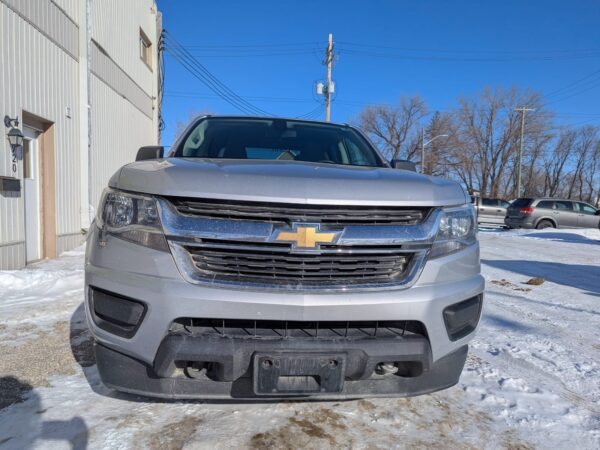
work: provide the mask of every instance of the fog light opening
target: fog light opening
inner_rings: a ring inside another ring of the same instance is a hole
[[[482,309],[483,299],[483,294],[479,295],[446,307],[443,311],[443,316],[448,335],[451,341],[455,341],[466,336],[474,331],[479,321]]]
[[[124,296],[99,289],[91,286],[89,292],[90,309],[94,323],[100,328],[115,335],[126,338],[130,338],[134,336],[144,318],[146,311],[146,307],[144,303]]]

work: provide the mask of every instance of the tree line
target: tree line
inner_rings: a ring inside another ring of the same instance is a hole
[[[600,201],[600,127],[596,125],[560,126],[555,121],[555,114],[545,105],[542,94],[534,91],[522,91],[516,88],[486,88],[475,95],[459,97],[455,107],[447,111],[436,111],[431,114],[427,103],[418,96],[400,98],[396,105],[373,105],[365,107],[355,120],[355,124],[362,129],[388,158],[408,159],[421,165],[424,173],[458,180],[471,191],[478,191],[482,196],[509,199],[517,197],[516,185],[521,129],[521,113],[516,108],[525,107],[535,109],[526,115],[522,158],[522,196],[541,196],[570,198],[596,204]],[[426,142],[436,136],[447,135],[426,145],[424,162],[420,160],[423,134]]]

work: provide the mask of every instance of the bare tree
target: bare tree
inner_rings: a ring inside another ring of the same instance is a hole
[[[544,107],[543,100],[539,93],[517,89],[487,88],[476,94],[459,98],[457,108],[448,112],[435,112],[424,127],[427,141],[441,133],[449,137],[431,142],[427,149],[423,168],[425,173],[458,179],[470,190],[478,191],[485,196],[507,198],[514,198],[519,160],[521,117],[515,108],[523,106],[536,109],[526,117],[521,168],[525,196],[561,196],[595,203],[600,201],[600,126],[589,126],[580,128],[556,127],[553,122],[555,116]],[[358,116],[358,124],[387,156],[419,160],[421,136],[419,132],[427,112],[426,104],[418,97],[401,98],[397,106],[368,106]]]
[[[424,173],[439,176],[450,177],[454,168],[457,164],[454,150],[457,146],[457,142],[456,128],[451,114],[446,112],[442,113],[436,111],[426,127],[424,136],[427,141],[431,141],[426,149],[425,156],[425,160],[421,162]],[[441,139],[433,139],[437,136],[441,136],[445,136]]]
[[[387,157],[411,159],[417,151],[418,126],[420,121],[427,113],[427,104],[417,96],[409,98],[401,97],[397,106],[382,105],[368,106],[361,112],[358,118],[358,125],[371,139]]]
[[[468,158],[473,161],[467,165],[472,172],[468,176],[475,184],[474,188],[484,195],[495,197],[509,197],[513,188],[513,182],[520,136],[520,116],[515,110],[516,106],[525,105],[542,110],[541,96],[533,92],[521,92],[515,88],[508,90],[499,88],[495,89],[487,88],[475,96],[459,98],[459,109],[455,113],[456,118],[458,150],[468,151]],[[525,132],[529,142],[537,141],[539,146],[547,129],[547,114],[540,114],[528,120]],[[539,148],[533,155],[536,160],[541,152]],[[464,172],[465,167],[461,167],[459,171]],[[464,173],[458,176],[464,179]]]

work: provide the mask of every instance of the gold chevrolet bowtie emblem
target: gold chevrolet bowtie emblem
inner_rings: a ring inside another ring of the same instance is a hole
[[[292,231],[278,230],[275,235],[274,240],[281,242],[291,242],[293,250],[317,250],[320,246],[320,244],[330,244],[336,242],[341,232],[321,232],[318,224],[293,224]]]

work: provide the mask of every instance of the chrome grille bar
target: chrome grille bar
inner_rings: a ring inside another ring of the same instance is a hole
[[[264,222],[281,222],[285,223],[298,222],[307,222],[334,225],[372,225],[376,224],[413,225],[420,223],[429,213],[431,209],[426,207],[421,208],[388,206],[347,206],[325,205],[289,204],[258,202],[231,201],[207,199],[171,198],[170,201],[180,214],[190,216],[221,219],[235,219],[252,220]]]

